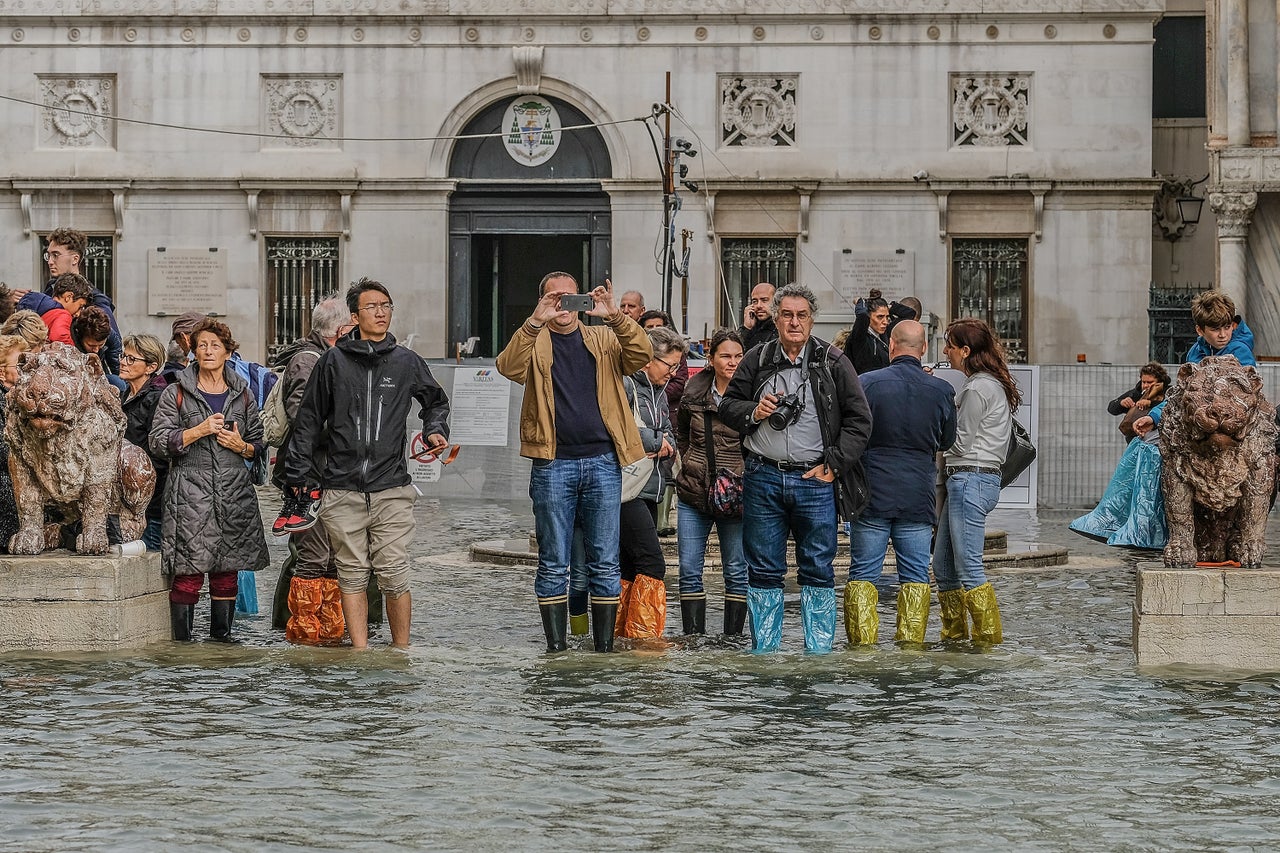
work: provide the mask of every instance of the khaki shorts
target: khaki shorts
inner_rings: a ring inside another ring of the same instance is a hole
[[[414,530],[413,507],[417,491],[410,485],[371,493],[331,489],[324,491],[319,517],[329,534],[341,592],[347,594],[364,593],[371,574],[376,574],[383,594],[394,599],[409,590],[408,546]]]

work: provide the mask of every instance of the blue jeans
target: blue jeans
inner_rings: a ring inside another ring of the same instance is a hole
[[[147,550],[157,552],[161,551],[162,545],[162,520],[158,518],[154,519],[148,519],[143,533],[142,538]]]
[[[795,537],[798,583],[802,586],[834,588],[833,562],[837,547],[835,485],[815,478],[805,479],[802,472],[784,472],[749,456],[744,463],[744,549],[751,587],[762,589],[782,589],[786,573],[786,549],[788,536]]]
[[[680,573],[679,589],[682,595],[704,592],[703,579],[706,546],[712,524],[716,526],[723,568],[724,587],[727,594],[746,595],[748,581],[747,566],[743,551],[742,521],[717,520],[682,501],[678,501],[678,549]]]
[[[896,560],[899,583],[929,583],[929,567],[932,526],[926,523],[863,516],[852,522],[850,537],[851,564],[849,578],[853,581],[866,581],[874,583],[880,580],[888,544],[892,539]]]
[[[595,597],[617,597],[620,593],[619,544],[620,536],[621,470],[615,453],[580,459],[533,460],[530,480],[530,495],[533,505],[539,552],[534,588],[539,599],[563,596],[568,591],[574,527],[581,526],[590,592]]]
[[[934,554],[934,573],[939,590],[972,589],[986,582],[982,561],[985,532],[985,519],[998,503],[1000,492],[1000,478],[998,474],[966,472],[951,475],[946,482],[946,498],[939,521]]]

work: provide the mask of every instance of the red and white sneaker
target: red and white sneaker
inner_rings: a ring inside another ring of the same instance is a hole
[[[281,536],[304,531],[314,526],[317,520],[322,492],[318,489],[305,490],[298,489],[287,492],[279,515],[272,526],[272,535]]]

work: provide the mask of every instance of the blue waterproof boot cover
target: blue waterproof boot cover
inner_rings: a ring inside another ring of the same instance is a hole
[[[784,602],[783,589],[761,589],[749,586],[747,593],[747,605],[753,644],[752,649],[753,653],[766,653],[778,650],[781,643]]]
[[[831,652],[837,624],[837,609],[835,591],[830,588],[803,586],[801,590],[801,612],[806,652],[824,654]]]
[[[242,615],[257,615],[259,609],[255,577],[255,573],[250,571],[240,571],[237,578],[238,590],[235,605],[236,613]]]

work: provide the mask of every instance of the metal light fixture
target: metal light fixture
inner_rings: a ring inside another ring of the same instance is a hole
[[[1198,224],[1205,199],[1192,194],[1176,197],[1176,204],[1181,220],[1185,226],[1192,226]]]
[[[1162,180],[1161,186],[1154,199],[1153,206],[1153,221],[1164,239],[1170,242],[1175,242],[1185,236],[1187,229],[1199,223],[1205,199],[1195,194],[1194,188],[1208,179],[1208,174],[1198,180],[1187,178],[1164,178],[1157,174]]]

